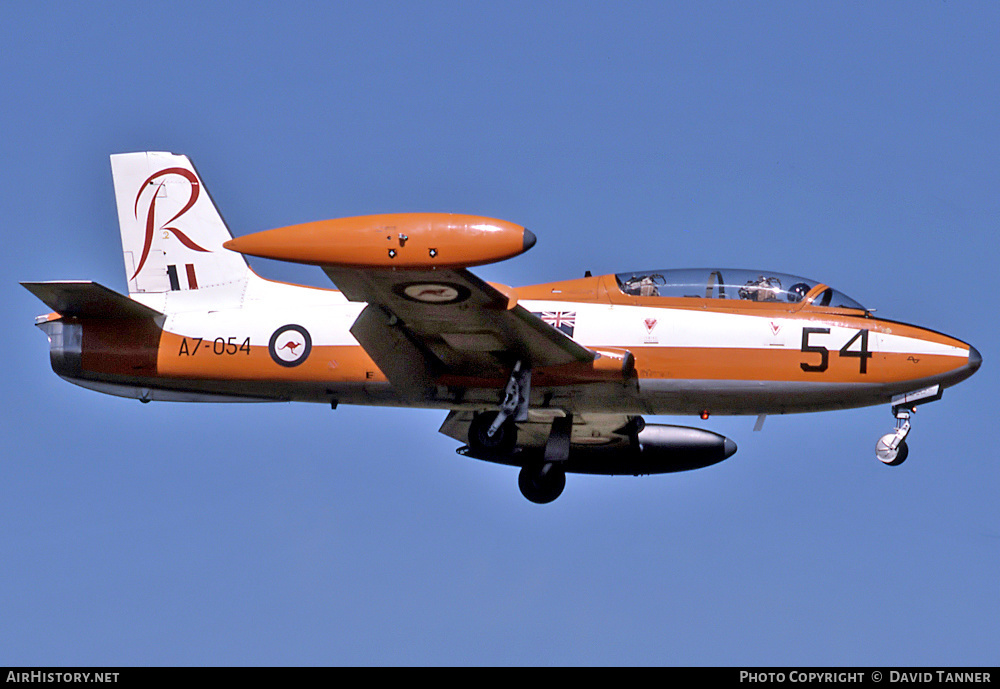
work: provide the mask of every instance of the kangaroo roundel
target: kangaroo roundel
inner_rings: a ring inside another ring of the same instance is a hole
[[[309,355],[312,345],[310,333],[303,327],[295,324],[289,324],[277,329],[271,337],[269,343],[269,351],[272,358],[277,364],[287,367],[297,366],[305,361]]]
[[[430,283],[418,282],[400,285],[395,289],[396,293],[405,298],[412,301],[434,304],[451,304],[463,301],[470,296],[469,290],[461,285],[446,283]]]

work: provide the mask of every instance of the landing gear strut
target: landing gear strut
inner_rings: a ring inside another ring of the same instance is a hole
[[[530,381],[531,373],[530,369],[522,369],[522,362],[518,361],[514,366],[505,390],[504,399],[500,405],[499,411],[495,419],[486,432],[491,436],[495,434],[506,420],[511,417],[516,421],[522,421],[527,419],[530,390]]]
[[[565,486],[566,478],[564,463],[569,457],[573,420],[573,414],[553,419],[551,430],[543,452],[542,461],[525,463],[519,474],[518,484],[522,493],[529,501],[539,504],[551,503],[561,494]]]
[[[527,420],[530,391],[531,369],[522,367],[522,362],[518,360],[512,371],[504,392],[504,398],[500,405],[498,411],[476,414],[469,428],[469,446],[474,452],[490,454],[508,454],[515,449],[517,441],[517,428],[514,422]]]
[[[531,369],[523,366],[519,360],[513,368],[504,391],[504,397],[497,411],[476,414],[469,426],[469,447],[473,455],[488,455],[510,457],[517,449],[517,422],[527,420],[530,394]],[[573,424],[573,413],[553,418],[551,429],[545,445],[540,454],[525,453],[517,484],[525,498],[537,504],[549,503],[559,497],[565,488],[566,478],[565,463],[569,458]]]
[[[876,457],[885,464],[891,466],[896,466],[903,463],[908,455],[908,449],[905,440],[911,428],[910,415],[916,412],[916,405],[928,403],[941,399],[943,390],[938,384],[927,388],[894,396],[891,402],[896,424],[894,432],[882,436],[876,444]]]
[[[517,428],[512,419],[502,420],[491,434],[490,430],[494,427],[499,416],[499,412],[488,412],[475,415],[469,427],[469,447],[474,453],[504,455],[508,454],[515,449],[517,441]]]

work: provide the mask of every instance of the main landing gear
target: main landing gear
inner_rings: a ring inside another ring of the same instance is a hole
[[[507,454],[515,450],[517,439],[517,428],[514,422],[527,420],[530,391],[531,370],[527,368],[522,368],[522,362],[518,361],[514,366],[505,390],[504,397],[497,412],[489,412],[476,415],[469,427],[469,446],[475,453],[498,454]]]
[[[526,464],[521,470],[518,477],[518,485],[522,495],[530,501],[537,504],[545,504],[553,501],[560,496],[565,487],[566,479],[565,471],[554,462],[546,462],[541,464]]]
[[[553,419],[550,433],[545,445],[541,462],[524,463],[518,478],[518,484],[523,496],[535,504],[545,504],[553,501],[560,496],[565,486],[566,478],[564,463],[569,457],[573,420],[573,414],[568,414]]]
[[[896,420],[895,430],[881,437],[878,441],[876,447],[876,456],[883,463],[890,466],[896,466],[902,464],[908,456],[908,447],[905,440],[911,429],[910,417],[916,410],[916,405],[939,400],[943,394],[939,385],[935,385],[928,388],[892,397],[892,410]]]
[[[469,447],[475,455],[511,455],[517,448],[517,421],[526,421],[528,416],[531,371],[518,361],[512,371],[504,393],[504,398],[497,411],[476,414],[469,427]],[[518,485],[525,498],[534,503],[543,504],[551,502],[560,496],[565,486],[566,478],[563,462],[568,459],[573,418],[571,413],[553,420],[551,431],[540,460],[534,459],[523,464],[518,479]]]
[[[492,454],[503,455],[511,453],[516,448],[517,438],[517,427],[511,418],[504,419],[500,417],[500,412],[487,412],[475,415],[469,427],[469,447],[475,454]],[[500,423],[496,424],[499,418]]]

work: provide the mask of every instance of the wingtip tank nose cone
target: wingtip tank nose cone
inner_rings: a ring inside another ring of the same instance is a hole
[[[531,248],[535,245],[537,239],[534,233],[527,229],[523,229],[523,251],[526,251]]]
[[[727,458],[731,456],[737,452],[737,446],[735,442],[728,438],[724,439],[723,447],[724,457]]]
[[[246,235],[229,240],[223,243],[223,248],[228,250],[247,255],[266,257],[280,248],[273,240],[272,236],[262,232],[260,233]]]
[[[970,345],[969,350],[968,365],[973,373],[979,369],[982,363],[982,357],[976,348]]]

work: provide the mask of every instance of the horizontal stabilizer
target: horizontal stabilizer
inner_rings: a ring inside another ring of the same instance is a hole
[[[97,283],[90,281],[49,281],[47,282],[21,282],[22,285],[54,311],[65,317],[112,319],[134,318],[141,319],[153,319],[163,316],[159,312]]]

